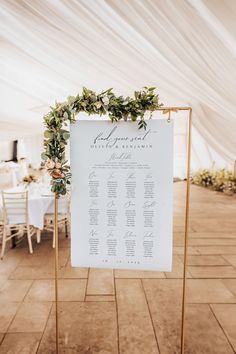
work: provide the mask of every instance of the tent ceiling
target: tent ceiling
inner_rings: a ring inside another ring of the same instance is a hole
[[[83,85],[98,91],[112,86],[117,93],[128,94],[144,85],[158,86],[162,101],[167,105],[191,105],[194,109],[194,124],[199,132],[210,145],[228,161],[235,160],[236,144],[235,134],[236,126],[236,72],[235,68],[236,56],[236,1],[232,0],[118,0],[34,0],[2,0],[0,10],[0,88],[1,92],[0,123],[1,130],[5,123],[29,126],[25,131],[40,130],[42,125],[42,115],[48,111],[48,106],[56,101],[65,100],[67,96],[75,94],[81,90]]]

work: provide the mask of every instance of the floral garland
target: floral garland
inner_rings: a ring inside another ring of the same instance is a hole
[[[85,112],[89,115],[98,114],[101,116],[107,114],[112,122],[116,122],[123,119],[126,122],[129,118],[133,121],[138,121],[138,129],[146,129],[147,124],[143,117],[148,110],[151,116],[153,111],[163,106],[159,101],[159,96],[155,92],[156,87],[144,87],[143,90],[134,92],[134,98],[129,97],[115,96],[111,88],[98,94],[84,87],[81,95],[73,96],[69,96],[67,101],[63,103],[57,103],[51,109],[49,113],[44,116],[44,123],[46,127],[44,134],[44,151],[42,154],[42,158],[49,173],[52,178],[51,183],[52,187],[51,190],[58,195],[65,195],[67,191],[67,185],[69,185],[71,177],[70,168],[65,158],[65,149],[70,135],[69,131],[65,129],[67,125],[76,121],[75,116],[81,112]]]
[[[233,195],[236,191],[236,178],[233,174],[233,173],[225,169],[218,170],[202,169],[204,170],[200,170],[192,176],[191,180],[193,184],[200,185],[209,188],[213,190],[222,192],[226,194]]]

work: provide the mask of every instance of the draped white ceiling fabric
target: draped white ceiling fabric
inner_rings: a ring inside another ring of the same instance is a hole
[[[68,95],[73,95],[81,91],[83,86],[99,91],[112,86],[118,94],[127,95],[145,85],[157,86],[161,100],[166,105],[189,105],[193,107],[194,141],[193,149],[196,166],[202,166],[204,158],[207,165],[217,159],[223,164],[232,164],[236,157],[236,0],[0,0],[0,87],[1,93],[0,116],[0,137],[11,134],[38,133],[42,127],[42,117],[48,111],[48,107],[56,101],[64,101]]]

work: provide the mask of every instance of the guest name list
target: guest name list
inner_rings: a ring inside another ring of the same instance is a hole
[[[148,122],[146,131],[137,129],[137,123],[129,122],[112,123],[108,121],[77,121],[71,128],[71,159],[72,181],[72,266],[136,269],[170,271],[172,255],[172,203],[173,167],[173,121],[169,122],[165,119],[153,119]]]

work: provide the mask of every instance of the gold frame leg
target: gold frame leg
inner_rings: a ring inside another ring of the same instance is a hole
[[[55,250],[55,310],[56,330],[56,354],[60,353],[59,352],[59,327],[58,308],[58,260],[59,256],[58,251],[58,196],[55,192],[54,199],[54,230]]]
[[[186,193],[185,216],[184,248],[184,256],[183,279],[182,302],[182,306],[181,329],[181,354],[184,354],[185,348],[185,320],[186,298],[186,289],[187,257],[188,243],[189,221],[189,216],[190,194],[190,180],[191,158],[191,141],[192,119],[192,108],[189,108],[188,125],[188,143],[187,166],[187,178]]]
[[[187,179],[186,192],[185,215],[185,220],[184,243],[184,256],[183,275],[182,298],[182,304],[181,325],[181,341],[180,354],[184,354],[185,348],[185,319],[186,297],[186,291],[187,259],[188,243],[189,221],[189,216],[190,194],[190,180],[191,158],[191,142],[192,136],[191,138],[192,124],[192,107],[163,107],[158,109],[158,111],[162,111],[163,114],[168,114],[168,120],[170,120],[171,112],[186,111],[189,113],[188,118],[188,132],[187,165]]]

